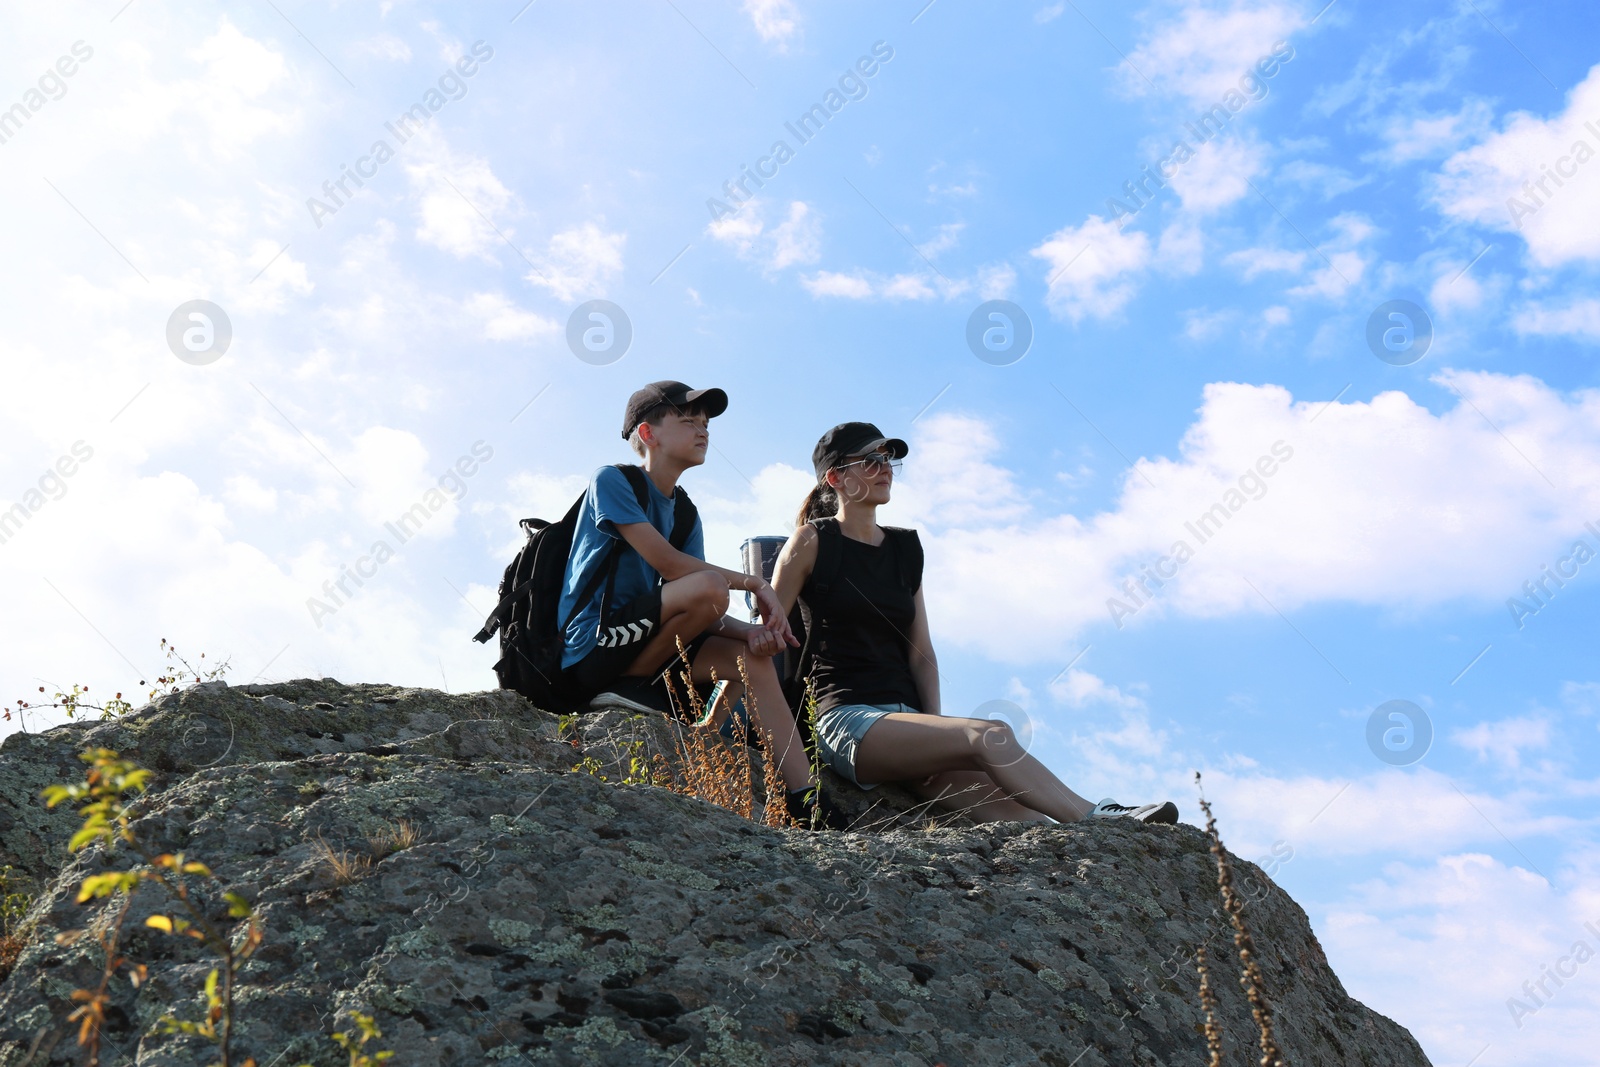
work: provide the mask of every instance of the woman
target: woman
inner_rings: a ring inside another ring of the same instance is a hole
[[[816,736],[820,754],[837,773],[866,789],[886,781],[902,782],[926,798],[982,821],[1074,821],[1087,817],[1122,816],[1148,822],[1176,823],[1178,809],[1170,802],[1127,807],[1106,799],[1095,805],[1072,791],[1022,748],[1006,722],[942,716],[939,679],[921,585],[922,555],[916,531],[879,527],[876,509],[890,500],[894,472],[909,449],[903,440],[887,438],[871,423],[851,422],[834,427],[818,442],[812,458],[818,478],[778,559],[773,585],[785,613],[793,609],[797,596],[806,602],[817,707]]]

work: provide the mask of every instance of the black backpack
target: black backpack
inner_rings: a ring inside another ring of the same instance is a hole
[[[539,518],[525,518],[518,523],[527,533],[527,542],[506,569],[498,590],[500,600],[473,640],[482,644],[499,631],[501,656],[494,668],[500,688],[514,690],[542,709],[555,712],[577,710],[578,697],[561,665],[566,627],[590,601],[603,580],[602,619],[609,608],[616,569],[627,542],[618,537],[605,563],[594,572],[585,588],[581,589],[567,620],[557,618],[572,543],[584,496],[579,497],[561,520],[553,524]],[[698,519],[696,507],[680,485],[674,494],[674,523],[669,543],[681,552]],[[642,508],[649,510],[645,471],[635,465],[616,465],[627,477]]]
[[[817,559],[789,617],[790,626],[802,646],[785,654],[781,680],[785,698],[796,718],[803,739],[810,745],[809,726],[804,707],[806,681],[811,674],[816,654],[816,628],[813,623],[816,616],[827,604],[839,572],[843,538],[837,518],[829,517],[809,520],[818,532]],[[886,537],[896,539],[901,582],[908,591],[915,593],[921,584],[924,556],[917,531],[909,528],[883,527]]]

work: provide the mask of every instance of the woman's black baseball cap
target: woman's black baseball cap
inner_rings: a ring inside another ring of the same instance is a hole
[[[881,449],[887,450],[891,458],[900,459],[908,455],[909,447],[904,440],[886,437],[875,425],[864,422],[845,422],[827,431],[818,442],[812,455],[816,475],[820,480],[829,469],[840,465],[850,459]]]
[[[667,380],[652,383],[634,392],[627,403],[621,437],[628,439],[633,431],[651,410],[664,403],[683,410],[697,403],[709,418],[722,414],[728,406],[728,396],[721,388],[693,389],[681,382]]]

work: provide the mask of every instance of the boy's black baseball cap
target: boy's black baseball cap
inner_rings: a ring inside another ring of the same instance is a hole
[[[698,402],[709,418],[722,414],[728,406],[728,397],[721,388],[712,388],[695,390],[680,382],[668,380],[652,383],[634,392],[627,403],[621,437],[627,439],[651,409],[665,403],[681,409]]]
[[[818,442],[813,453],[814,468],[819,479],[830,469],[843,463],[853,457],[858,457],[882,448],[887,450],[892,459],[900,459],[908,454],[909,448],[904,440],[886,437],[875,425],[863,422],[848,422],[832,427]]]

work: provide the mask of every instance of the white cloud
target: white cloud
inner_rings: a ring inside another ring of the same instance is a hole
[[[1253,282],[1254,278],[1271,270],[1285,270],[1291,274],[1299,274],[1306,265],[1306,259],[1309,254],[1302,251],[1292,251],[1287,248],[1240,248],[1240,250],[1227,254],[1221,261],[1243,271],[1245,282]]]
[[[411,155],[404,167],[418,198],[418,240],[462,259],[471,256],[484,257],[504,244],[489,221],[498,218],[513,201],[512,193],[497,178],[487,160],[480,157],[456,157],[434,126],[422,128],[406,146]],[[502,223],[499,229],[509,236],[515,232]]]
[[[289,132],[298,125],[298,113],[253,103],[286,80],[289,73],[282,54],[243,34],[225,18],[219,21],[218,31],[189,53],[189,58],[204,65],[204,76],[188,86],[187,102],[207,123],[206,151],[225,160],[237,158],[249,144],[268,134]]]
[[[985,300],[1009,298],[1016,281],[1016,271],[1008,262],[981,267],[978,274],[978,283],[979,295]]]
[[[1424,865],[1392,864],[1354,899],[1335,904],[1315,923],[1331,962],[1353,996],[1376,1010],[1406,1022],[1437,1063],[1487,1062],[1533,1064],[1586,1062],[1592,1058],[1592,1023],[1600,1008],[1600,895],[1594,890],[1597,856],[1580,848],[1557,884],[1478,851],[1444,855]],[[1575,965],[1572,952],[1581,941],[1585,962]],[[1562,959],[1565,980],[1547,977]]]
[[[1065,2],[1059,2],[1036,10],[1033,17],[1036,24],[1043,25],[1059,17],[1065,11]]]
[[[559,332],[561,326],[555,321],[518,307],[501,292],[473,294],[464,304],[463,309],[469,317],[482,324],[482,336],[490,340],[529,340],[544,335]]]
[[[960,234],[965,228],[965,223],[942,223],[937,236],[922,244],[917,246],[919,252],[928,259],[936,258],[940,253],[953,247],[959,242]]]
[[[1188,275],[1198,273],[1203,265],[1204,239],[1200,228],[1187,221],[1180,221],[1169,226],[1162,233],[1153,258],[1153,264],[1166,273],[1177,275]]]
[[[1428,113],[1390,116],[1380,134],[1389,144],[1383,156],[1392,163],[1403,163],[1453,151],[1466,140],[1479,138],[1489,129],[1492,119],[1492,106],[1485,100],[1471,99],[1464,102],[1458,111],[1439,114]]]
[[[904,479],[896,488],[896,504],[915,514],[939,514],[953,526],[970,526],[1019,519],[1028,512],[1027,505],[1013,473],[990,460],[1002,445],[992,426],[980,419],[965,415],[936,412],[920,419],[914,447],[917,468],[939,474],[932,479]]]
[[[1444,214],[1493,229],[1521,234],[1534,263],[1544,268],[1600,259],[1600,159],[1600,136],[1585,123],[1600,125],[1600,64],[1568,93],[1566,110],[1547,119],[1526,112],[1516,112],[1508,118],[1503,129],[1447,159],[1434,184],[1433,197]]]
[[[409,46],[403,39],[388,33],[380,33],[368,39],[356,42],[349,50],[355,54],[364,54],[391,61],[406,62],[412,58],[412,52]]]
[[[1214,140],[1200,147],[1192,160],[1184,164],[1170,179],[1186,210],[1202,215],[1216,212],[1252,194],[1249,181],[1265,171],[1265,148],[1256,141],[1232,138]]]
[[[1470,258],[1444,260],[1441,264],[1441,272],[1430,289],[1429,304],[1439,311],[1476,308],[1482,304],[1488,289],[1495,287],[1493,280],[1482,281],[1468,268],[1472,266]]]
[[[919,420],[913,457],[897,490],[895,522],[923,527],[928,554],[930,618],[938,635],[1003,662],[1050,661],[1090,628],[1112,623],[1111,599],[1138,608],[1122,625],[1142,625],[1169,612],[1201,617],[1269,611],[1246,579],[1283,612],[1311,603],[1345,602],[1411,609],[1458,600],[1500,605],[1600,514],[1600,393],[1585,390],[1567,397],[1531,377],[1445,371],[1436,379],[1466,396],[1436,415],[1401,392],[1384,392],[1367,401],[1295,400],[1283,387],[1217,383],[1206,387],[1202,407],[1180,443],[1178,458],[1145,457],[1125,479],[1114,508],[1085,516],[1039,512],[1019,489],[1016,476],[996,461],[1003,442],[992,425],[953,415]],[[1131,595],[1123,587],[1183,541],[1192,555],[1166,584]],[[994,582],[1020,559],[1031,561],[1027,581]],[[1208,514],[1203,540],[1190,528]]]
[[[1062,677],[1052,681],[1049,686],[1049,691],[1054,699],[1073,708],[1082,708],[1093,705],[1102,705],[1132,709],[1145,707],[1145,702],[1139,697],[1123,693],[1117,686],[1109,684],[1099,677],[1082,669],[1072,668]]]
[[[776,44],[780,50],[785,50],[788,42],[798,30],[798,12],[793,0],[744,0],[743,9],[749,16],[758,34],[766,42]]]
[[[1574,300],[1564,306],[1529,304],[1519,309],[1513,320],[1513,327],[1520,333],[1530,335],[1555,336],[1568,336],[1592,343],[1600,343],[1600,299],[1584,298]]]
[[[821,227],[814,209],[803,201],[790,201],[786,219],[769,230],[764,217],[766,204],[753,196],[733,214],[711,221],[706,232],[715,240],[732,248],[741,259],[758,263],[765,274],[771,274],[793,265],[815,263],[820,256]]]
[[[802,286],[814,296],[821,297],[827,296],[851,299],[870,299],[875,291],[873,283],[862,274],[848,274],[826,271],[821,271],[809,278],[802,278]]]
[[[1364,186],[1372,180],[1371,176],[1357,178],[1341,168],[1305,160],[1293,160],[1283,165],[1278,172],[1278,177],[1287,183],[1299,185],[1327,200]]]
[[[1120,312],[1136,292],[1138,276],[1150,263],[1152,254],[1148,235],[1136,230],[1120,230],[1114,223],[1092,214],[1081,227],[1063,227],[1029,253],[1047,262],[1048,304],[1052,310],[1077,322],[1086,317],[1108,318]]]
[[[1542,749],[1549,745],[1551,736],[1550,723],[1547,719],[1524,716],[1493,722],[1481,722],[1472,727],[1454,731],[1451,736],[1452,742],[1476,753],[1480,760],[1492,760],[1509,768],[1519,768],[1523,749]]]
[[[965,295],[973,286],[966,280],[953,280],[926,274],[898,274],[887,277],[859,269],[849,273],[821,271],[810,277],[800,277],[802,286],[815,297],[832,297],[861,300],[915,301],[948,300]]]
[[[1307,261],[1314,267],[1311,281],[1289,290],[1292,296],[1319,296],[1334,300],[1360,283],[1370,262],[1359,249],[1377,232],[1367,219],[1357,214],[1347,213],[1335,217],[1329,224],[1335,235],[1324,243],[1320,255]]]
[[[1146,36],[1128,57],[1133,66],[1160,89],[1188,97],[1193,103],[1210,106],[1229,90],[1239,90],[1239,78],[1272,49],[1275,42],[1286,39],[1306,21],[1300,7],[1278,2],[1184,0],[1173,13],[1151,13],[1156,30]],[[1137,73],[1125,72],[1124,82],[1133,92],[1146,93],[1149,87]]]
[[[808,264],[816,262],[820,254],[820,229],[810,207],[802,201],[792,201],[789,206],[789,213],[785,221],[772,229],[773,247],[772,256],[767,266],[769,270],[776,271],[795,264]]]
[[[552,235],[536,270],[524,276],[533,286],[547,289],[560,301],[565,303],[604,295],[606,281],[622,270],[626,233],[608,232],[601,228],[601,222],[587,222]]]
[[[1185,323],[1184,335],[1191,340],[1200,341],[1208,340],[1220,335],[1230,322],[1237,318],[1237,313],[1229,309],[1214,311],[1206,308],[1188,310],[1184,315]]]

